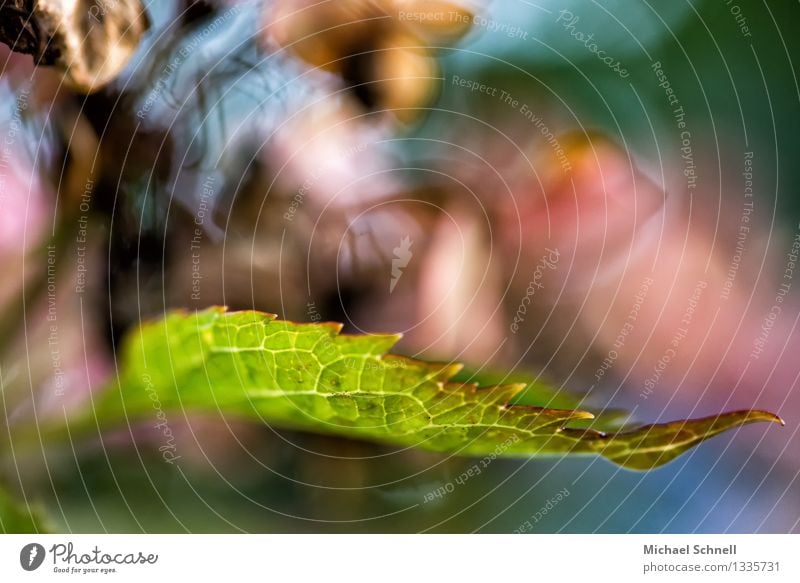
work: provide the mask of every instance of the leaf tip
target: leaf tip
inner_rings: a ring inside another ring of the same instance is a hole
[[[751,410],[736,411],[724,415],[739,419],[738,425],[742,425],[759,422],[767,422],[779,424],[781,426],[785,426],[786,424],[782,418],[776,414],[768,411],[755,409]]]
[[[778,424],[783,427],[786,426],[786,422],[778,415],[770,412],[757,410],[753,412],[756,413],[756,419],[759,421],[766,421]]]

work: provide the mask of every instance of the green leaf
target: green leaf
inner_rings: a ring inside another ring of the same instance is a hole
[[[452,378],[454,382],[476,383],[483,386],[491,385],[521,383],[526,387],[512,399],[511,404],[517,405],[541,406],[550,408],[567,409],[580,409],[588,407],[584,404],[586,397],[580,398],[565,390],[560,390],[530,374],[518,372],[508,373],[502,373],[495,370],[483,370],[477,371],[462,369]],[[589,419],[576,420],[570,423],[570,427],[591,428],[602,431],[619,431],[631,415],[628,411],[617,409],[604,408],[599,412],[592,410],[593,418]]]
[[[7,534],[27,534],[42,533],[46,532],[39,517],[37,512],[32,509],[28,506],[15,499],[0,486],[0,532]]]
[[[174,312],[157,322],[146,324],[126,340],[119,382],[94,400],[93,410],[70,425],[73,434],[78,427],[107,429],[125,423],[144,422],[165,427],[171,417],[194,413],[236,415],[279,426],[462,455],[538,456],[552,454],[597,454],[630,469],[648,469],[662,465],[706,439],[731,428],[758,421],[782,422],[775,414],[759,411],[738,411],[714,417],[647,426],[610,434],[575,426],[582,420],[593,419],[593,413],[575,408],[538,407],[516,402],[529,387],[524,383],[487,386],[452,381],[461,368],[459,364],[431,363],[389,354],[399,335],[345,335],[338,324],[299,324],[276,320],[274,316],[253,311],[231,312],[214,308],[194,313]]]

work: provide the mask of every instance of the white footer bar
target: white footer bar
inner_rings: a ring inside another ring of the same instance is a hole
[[[767,582],[800,581],[800,535],[351,535],[44,535],[40,536],[0,535],[0,582],[61,580],[122,582],[167,581],[171,577],[198,576],[203,581],[246,581],[256,576],[258,581],[323,581],[327,583],[421,582],[554,581],[613,581],[617,583],[648,581],[738,581]]]

